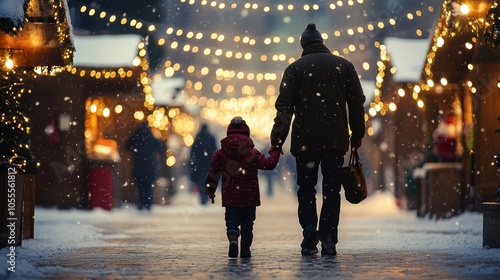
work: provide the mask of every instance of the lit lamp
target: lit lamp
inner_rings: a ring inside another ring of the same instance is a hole
[[[8,58],[5,63],[5,67],[10,70],[11,69],[13,69],[14,65],[14,63],[12,59],[10,58]]]
[[[14,68],[14,64],[12,51],[9,48],[7,51],[6,49],[5,63],[6,64],[4,64],[7,69],[10,70]]]

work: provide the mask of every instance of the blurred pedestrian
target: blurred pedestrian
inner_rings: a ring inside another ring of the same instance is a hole
[[[206,205],[209,199],[205,192],[204,187],[205,179],[210,168],[210,163],[213,155],[217,148],[215,137],[210,132],[207,124],[203,123],[201,126],[200,130],[196,136],[190,151],[189,166],[189,177],[194,186],[195,189],[199,196],[201,205]]]
[[[139,210],[145,210],[150,211],[154,200],[153,187],[158,175],[161,164],[165,164],[166,150],[166,144],[155,137],[152,132],[147,122],[142,122],[127,141],[126,146],[127,150],[133,153],[132,174],[136,184],[137,184],[137,206]]]
[[[221,148],[215,152],[212,158],[209,174],[206,178],[206,193],[213,201],[219,180],[221,180],[222,205],[225,209],[226,234],[229,241],[229,257],[234,258],[238,256],[238,239],[241,234],[241,240],[240,257],[246,258],[251,257],[250,247],[253,240],[253,226],[256,215],[256,206],[261,205],[260,198],[258,175],[258,169],[271,170],[275,168],[279,160],[279,151],[275,150],[270,152],[270,156],[266,158],[261,152],[254,148],[254,144],[250,136],[250,131],[248,126],[244,120],[240,117],[234,117],[231,121],[227,129],[227,137],[221,140]]]
[[[452,113],[448,113],[439,122],[437,128],[433,132],[433,136],[432,134],[434,145],[433,150],[438,162],[452,162],[457,160],[457,139],[458,135],[455,117]]]
[[[301,244],[301,255],[312,255],[318,253],[317,244],[321,240],[322,255],[336,255],[336,245],[338,241],[338,227],[340,212],[341,170],[345,154],[349,149],[349,138],[352,148],[360,148],[365,131],[364,110],[365,94],[364,96],[357,73],[352,63],[345,59],[334,55],[323,43],[323,38],[312,22],[302,33],[300,43],[303,50],[301,57],[286,68],[282,77],[279,92],[275,105],[277,112],[271,134],[271,151],[281,150],[286,139],[291,125],[291,152],[296,161],[298,192],[298,215],[300,224],[303,230],[303,240]],[[318,229],[318,216],[316,206],[316,188],[319,166],[323,175],[322,184],[323,203],[321,209]],[[349,128],[353,133],[349,137]]]

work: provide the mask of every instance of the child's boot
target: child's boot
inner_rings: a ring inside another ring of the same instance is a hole
[[[242,236],[241,244],[240,257],[245,258],[250,258],[251,256],[251,252],[250,247],[252,243],[252,239],[244,239]]]
[[[227,235],[229,242],[229,250],[228,255],[230,258],[234,258],[238,257],[238,234],[234,233],[227,234]]]

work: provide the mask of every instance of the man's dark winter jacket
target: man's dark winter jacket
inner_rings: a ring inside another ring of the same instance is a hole
[[[213,155],[209,173],[206,179],[207,192],[215,193],[220,178],[222,178],[222,186],[221,190],[223,207],[251,207],[260,205],[260,196],[258,178],[258,169],[271,170],[275,168],[279,160],[279,151],[271,152],[270,156],[267,158],[255,148],[252,139],[242,133],[231,134],[221,140],[221,149],[217,150]]]
[[[365,129],[363,105],[366,99],[364,95],[355,69],[351,62],[343,58],[333,55],[323,43],[315,43],[307,46],[303,51],[302,57],[288,66],[284,72],[280,87],[280,92],[275,105],[277,113],[271,135],[271,145],[281,147],[287,137],[293,117],[291,140],[291,153],[295,155],[304,152],[319,152],[329,150],[340,150],[346,152],[349,148],[349,127],[352,132],[352,138],[360,140],[364,137]]]

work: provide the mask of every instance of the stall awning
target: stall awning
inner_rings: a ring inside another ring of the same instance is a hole
[[[411,82],[415,83],[419,81],[421,77],[423,68],[425,64],[426,58],[430,43],[430,38],[426,39],[409,39],[393,37],[387,37],[384,41],[388,53],[391,58],[391,65],[396,67],[397,71],[394,74],[393,78],[394,82],[399,83]]]
[[[143,40],[140,35],[126,34],[128,35],[104,35],[82,36],[74,35],[73,38],[75,49],[73,64],[76,67],[83,67],[103,69],[106,68],[132,68],[134,59],[137,57],[139,50],[138,46]]]

